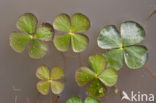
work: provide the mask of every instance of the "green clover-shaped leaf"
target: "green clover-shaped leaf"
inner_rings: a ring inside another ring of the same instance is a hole
[[[68,103],[82,103],[82,101],[80,97],[76,96],[70,98],[65,102]],[[95,98],[89,96],[85,98],[84,103],[100,103],[100,101]]]
[[[46,95],[49,93],[49,88],[51,87],[52,92],[55,94],[59,94],[63,91],[64,87],[64,83],[63,83],[59,81],[58,80],[64,77],[64,72],[62,68],[58,66],[54,66],[51,71],[51,74],[48,67],[44,65],[41,66],[37,69],[36,76],[40,79],[42,80],[38,82],[37,85],[37,89],[41,94]]]
[[[76,78],[75,78],[77,83],[79,83],[77,84],[81,86],[85,86],[89,84],[90,84],[89,88],[88,89],[88,94],[92,96],[98,97],[102,97],[106,94],[107,90],[108,89],[104,86],[108,86],[110,87],[116,84],[118,76],[117,72],[113,69],[109,68],[105,70],[106,64],[106,60],[104,56],[102,55],[97,54],[97,55],[90,56],[89,59],[89,65],[91,69],[90,69],[87,67],[80,67],[76,72]]]
[[[30,43],[29,54],[30,57],[36,59],[42,58],[42,57],[46,55],[48,49],[46,45],[43,41],[48,41],[52,40],[52,37],[54,33],[53,27],[48,23],[42,23],[42,24],[36,31],[37,23],[38,23],[37,19],[34,14],[28,13],[26,13],[19,17],[19,18],[16,25],[17,25],[17,28],[22,32],[15,32],[11,33],[10,38],[10,45],[14,51],[19,52],[19,53],[23,52],[27,45]]]
[[[83,34],[82,33],[82,32],[87,31],[90,27],[90,22],[88,18],[84,15],[80,13],[77,13],[72,16],[72,20],[70,20],[70,17],[66,14],[61,14],[57,16],[53,22],[53,27],[57,30],[64,32],[65,32],[64,34],[60,35],[54,37],[54,44],[56,48],[60,51],[67,51],[70,46],[70,42],[72,44],[72,48],[74,52],[81,52],[87,48],[88,47],[88,43],[89,41],[88,37]]]
[[[147,51],[146,47],[134,44],[140,43],[143,39],[144,41],[145,33],[145,32],[142,26],[137,23],[133,21],[127,21],[120,24],[120,35],[117,29],[114,25],[109,25],[105,27],[100,31],[97,41],[99,47],[103,49],[110,49],[107,51],[103,53],[105,54],[103,54],[106,58],[108,63],[107,68],[113,68],[117,70],[121,70],[119,69],[122,68],[125,59],[125,62],[129,68],[133,69],[137,69],[142,67],[145,63],[147,59]]]

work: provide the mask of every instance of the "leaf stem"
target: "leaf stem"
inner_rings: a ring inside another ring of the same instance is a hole
[[[58,102],[60,98],[60,96],[57,96],[56,101],[56,103],[58,103]]]

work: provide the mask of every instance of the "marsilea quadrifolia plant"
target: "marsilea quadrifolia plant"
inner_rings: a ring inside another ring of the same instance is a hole
[[[76,96],[70,98],[65,102],[68,103],[83,103],[80,97]],[[95,98],[89,96],[85,98],[84,103],[100,103],[100,101]]]
[[[117,71],[112,68],[107,68],[106,70],[106,65],[107,65],[105,57],[103,55],[95,54],[97,55],[90,56],[89,59],[89,68],[85,66],[80,67],[76,72],[76,80],[78,84],[78,85],[82,86],[86,86],[86,85],[90,84],[88,90],[88,94],[95,97],[102,97],[106,94],[107,90],[105,86],[106,86],[110,87],[115,85],[117,81],[118,77]]]
[[[80,13],[77,13],[72,16],[72,20],[70,20],[70,17],[66,14],[61,14],[57,16],[53,22],[53,25],[54,29],[58,30],[63,32],[63,34],[55,36],[54,39],[54,44],[56,48],[60,51],[67,51],[71,44],[72,46],[72,48],[74,52],[81,52],[87,48],[88,47],[88,43],[89,41],[88,37],[83,34],[82,33],[82,32],[87,31],[90,27],[90,22],[88,18],[84,15]]]
[[[38,22],[37,18],[33,14],[29,13],[26,13],[24,14],[18,18],[18,20],[16,24],[17,28],[22,32],[15,32],[11,33],[10,38],[10,44],[13,50],[20,53],[20,52],[24,51],[24,50],[29,43],[30,43],[29,52],[29,56],[32,58],[37,59],[41,58],[46,55],[47,51],[47,45],[42,41],[48,41],[52,40],[52,37],[54,33],[53,27],[48,23],[42,23],[40,27],[36,29]]]
[[[63,69],[59,66],[54,66],[51,70],[51,72],[50,72],[48,67],[45,65],[43,65],[41,66],[37,69],[36,75],[41,81],[40,80],[37,84],[37,89],[41,94],[45,95],[49,93],[49,89],[51,89],[51,91],[55,94],[60,94],[64,89],[64,83],[60,82],[62,81],[57,81],[63,78],[64,77],[64,73]]]
[[[107,49],[109,50],[103,53],[105,54],[103,54],[106,58],[108,62],[107,68],[113,68],[117,70],[118,70],[122,67],[125,60],[125,62],[129,68],[133,69],[137,69],[142,67],[145,63],[147,59],[147,49],[146,47],[142,45],[139,45],[137,44],[144,40],[145,36],[145,32],[142,26],[141,26],[137,23],[133,21],[127,21],[120,24],[120,33],[114,25],[109,25],[105,27],[100,31],[97,41],[99,47],[103,49]]]

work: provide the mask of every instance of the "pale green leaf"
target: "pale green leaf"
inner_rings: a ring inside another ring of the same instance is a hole
[[[90,56],[89,59],[89,65],[92,70],[96,73],[98,74],[102,72],[106,66],[106,60],[104,56],[99,54],[95,54],[97,55]]]
[[[125,47],[124,52],[125,61],[128,67],[132,69],[138,69],[142,67],[145,63],[147,59],[148,55],[147,50],[147,48],[143,46],[132,46],[128,47]]]
[[[61,14],[57,16],[53,22],[53,25],[54,29],[59,30],[65,32],[69,32],[70,30],[71,25],[70,21],[70,17],[66,14]]]
[[[106,70],[102,73],[99,75],[99,78],[101,81],[102,82],[107,86],[112,86],[116,84],[118,77],[118,76],[117,72],[113,69],[108,69]]]
[[[81,98],[76,96],[70,98],[65,102],[68,103],[82,103]]]
[[[30,46],[29,51],[29,55],[30,57],[35,59],[39,59],[46,55],[47,51],[47,46],[42,42],[36,39],[33,39]]]
[[[31,39],[29,36],[30,35],[26,35],[22,33],[14,32],[12,33],[11,34],[9,40],[10,38],[10,45],[14,51],[15,50],[16,52],[20,52],[24,51],[24,50],[28,44]]]
[[[98,45],[98,46],[103,49],[104,49],[119,48],[122,43],[122,41],[120,37],[119,33],[117,29],[114,25],[110,25],[105,27],[100,31],[97,41]]]
[[[90,27],[90,22],[88,18],[84,15],[80,13],[77,13],[73,15],[72,17],[72,21],[71,25],[72,23],[71,30],[73,32],[83,32],[89,29]]]
[[[41,27],[38,28],[35,34],[35,36],[36,38],[41,40],[48,41],[52,40],[52,35],[53,37],[54,31],[52,25],[48,23],[42,23]]]
[[[30,13],[26,13],[21,16],[19,18],[16,25],[17,25],[17,28],[24,32],[28,34],[33,34],[35,32],[36,26],[38,22],[36,17],[34,17],[36,16]]]
[[[71,37],[72,44],[72,48],[74,52],[81,52],[85,50],[88,46],[89,39],[88,38],[88,37],[83,34],[73,34]]]
[[[93,97],[88,96],[88,98],[87,96],[84,102],[85,103],[100,103],[100,101]]]
[[[37,83],[37,90],[43,95],[47,95],[49,92],[50,85],[48,81],[41,81]]]
[[[96,74],[86,67],[80,67],[76,72],[76,78],[75,78],[77,83],[81,86],[85,86],[86,85],[94,79],[95,79],[96,75]]]
[[[71,41],[70,37],[71,38],[69,34],[62,34],[64,35],[59,35],[54,37],[54,44],[56,48],[60,51],[64,51],[63,52],[68,50],[68,49],[70,45],[70,39]]]
[[[59,66],[54,66],[51,71],[51,78],[52,80],[56,80],[60,79],[64,77],[64,73],[63,69]]]
[[[47,79],[48,80],[50,76],[49,73],[50,75],[49,68],[47,66],[43,65],[41,66],[37,69],[36,76],[40,79]]]
[[[51,84],[51,88],[53,93],[56,94],[60,94],[64,89],[64,83],[57,81],[52,81]]]

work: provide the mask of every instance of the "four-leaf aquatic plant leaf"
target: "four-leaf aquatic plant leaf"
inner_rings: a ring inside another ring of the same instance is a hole
[[[53,22],[53,27],[57,30],[64,32],[62,35],[58,35],[54,37],[54,44],[56,48],[60,51],[67,51],[70,46],[71,43],[72,47],[72,48],[74,52],[81,52],[87,48],[88,47],[88,43],[89,41],[88,37],[83,34],[82,33],[82,32],[87,31],[90,27],[90,22],[88,18],[84,15],[80,13],[77,13],[72,16],[72,20],[70,20],[70,17],[66,14],[61,14],[57,16]]]
[[[82,103],[82,101],[80,97],[76,96],[70,98],[65,102],[68,103]],[[86,96],[84,103],[100,103],[100,101],[93,97],[88,96],[87,98]]]
[[[41,66],[37,69],[36,76],[40,79],[42,80],[38,82],[37,85],[37,89],[41,94],[46,95],[49,93],[49,89],[51,88],[52,92],[55,94],[60,94],[64,89],[64,83],[63,83],[59,81],[58,80],[64,77],[64,72],[62,68],[58,66],[54,66],[51,70],[51,72],[50,72],[48,67],[44,65]]]
[[[148,53],[147,54],[147,49],[145,46],[139,45],[134,45],[140,43],[145,37],[145,32],[142,26],[137,23],[133,21],[127,21],[120,24],[120,33],[114,25],[109,25],[105,27],[100,31],[97,41],[99,47],[103,49],[107,49],[109,50],[103,53],[105,54],[103,54],[106,58],[108,63],[107,67],[109,68],[113,68],[117,70],[118,70],[123,67],[124,60],[128,67],[132,69],[137,69],[142,67],[145,63],[146,62]]]
[[[89,65],[91,69],[90,69],[87,67],[80,67],[76,72],[76,80],[78,84],[78,85],[82,86],[86,86],[86,85],[90,84],[89,88],[88,89],[88,94],[92,96],[98,97],[102,97],[106,94],[107,90],[105,86],[111,87],[112,86],[116,84],[118,78],[118,74],[117,74],[116,70],[115,70],[112,68],[105,69],[106,65],[106,60],[104,56],[103,55],[95,54],[97,55],[90,56],[89,59]]]
[[[37,59],[41,58],[46,55],[47,51],[47,45],[42,41],[48,41],[52,40],[52,37],[54,33],[53,26],[48,23],[42,23],[40,27],[36,29],[37,25],[38,22],[36,16],[30,13],[26,13],[19,17],[19,18],[16,25],[17,27],[21,32],[15,32],[11,33],[10,38],[10,45],[14,51],[21,53],[22,52],[23,52],[27,45],[30,43],[29,52],[29,56],[32,58]]]

